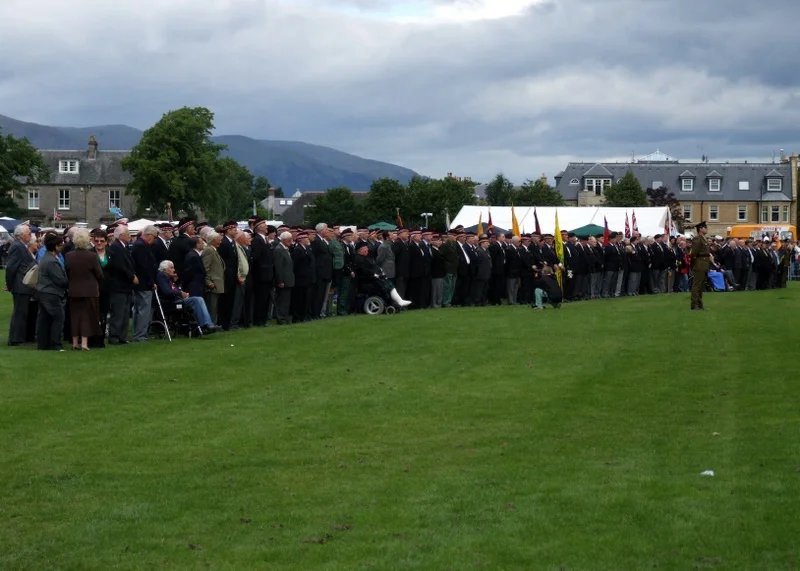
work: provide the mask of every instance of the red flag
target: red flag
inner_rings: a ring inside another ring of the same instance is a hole
[[[610,234],[610,232],[608,226],[607,219],[604,215],[604,233],[603,237],[604,241],[604,244],[608,243]]]
[[[492,235],[494,233],[494,229],[492,219],[491,210],[489,207],[489,216],[488,220],[487,233],[488,235]]]
[[[664,233],[668,238],[670,235],[670,213],[668,209],[668,213],[665,219],[664,232]]]
[[[625,233],[624,231],[625,238],[629,238],[631,237],[631,233],[630,228],[628,216],[626,211],[625,228]]]
[[[54,208],[53,211],[53,220],[56,221],[61,220],[62,218],[61,214]]]
[[[638,232],[638,227],[635,215],[635,209],[632,213],[632,228],[634,232]]]
[[[399,208],[396,208],[397,216],[396,220],[398,229],[399,228],[403,228],[403,223],[402,219],[400,215]]]
[[[541,235],[541,231],[538,216],[536,210],[534,207],[535,230],[535,234]]]

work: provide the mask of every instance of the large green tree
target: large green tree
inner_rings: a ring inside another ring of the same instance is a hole
[[[50,175],[49,170],[40,153],[30,143],[27,138],[15,138],[11,133],[3,137],[0,131],[0,215],[16,218],[24,215],[26,211],[17,204],[16,199],[22,196],[23,189],[28,186],[33,186],[49,182]]]
[[[167,202],[171,203],[173,212],[203,210],[213,206],[216,200],[216,186],[219,181],[220,171],[217,167],[218,155],[226,146],[212,143],[211,134],[214,128],[212,112],[202,107],[192,108],[184,107],[167,113],[152,127],[145,131],[141,139],[122,162],[122,167],[132,175],[132,182],[127,186],[130,193],[137,196],[140,208],[151,208],[160,212],[166,211]]]
[[[405,223],[405,218],[412,214],[406,207],[407,188],[395,179],[383,178],[374,181],[371,185],[369,194],[362,206],[362,222],[368,222],[372,223],[382,221],[393,223],[396,219],[398,207]]]
[[[515,189],[513,183],[500,172],[491,182],[487,184],[485,191],[486,201],[489,205],[496,206],[510,206],[515,200]]]
[[[207,219],[213,223],[222,223],[229,219],[240,220],[247,217],[252,211],[254,187],[253,177],[248,169],[230,157],[218,159],[215,167],[217,171],[217,181],[212,194],[206,202],[203,209]]]
[[[536,181],[528,180],[522,184],[520,188],[515,194],[514,200],[516,204],[528,206],[563,206],[566,204],[562,195],[545,181],[541,179],[534,180]]]
[[[630,169],[624,176],[605,190],[606,206],[615,207],[634,207],[638,206],[643,207],[649,205],[648,198],[639,181]]]
[[[336,187],[327,190],[324,194],[317,195],[306,210],[306,221],[311,227],[322,222],[332,225],[351,225],[360,223],[360,216],[357,202],[352,191],[346,187]]]

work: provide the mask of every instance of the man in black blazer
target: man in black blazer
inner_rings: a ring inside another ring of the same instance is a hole
[[[114,240],[108,248],[109,258],[107,268],[110,278],[109,288],[110,318],[108,324],[108,340],[110,345],[128,344],[128,333],[133,287],[140,283],[135,273],[133,260],[128,245],[130,241],[130,235],[126,226],[117,226],[114,231]]]
[[[275,294],[275,312],[276,320],[278,325],[286,325],[291,324],[290,304],[292,295],[292,291],[295,284],[295,279],[291,254],[289,249],[292,243],[292,236],[290,232],[285,231],[278,236],[279,242],[275,247],[273,251]]]
[[[133,286],[133,302],[134,307],[133,326],[133,342],[139,342],[147,341],[147,335],[149,324],[152,319],[152,311],[153,293],[156,288],[156,276],[158,267],[152,246],[158,238],[159,229],[152,225],[143,229],[131,248],[131,255],[133,262],[134,272],[138,279],[138,283]]]
[[[311,311],[315,268],[308,235],[302,231],[296,237],[296,244],[291,253],[291,258],[293,263],[294,283],[291,300],[292,312],[294,322],[303,322],[311,320],[314,316]]]
[[[184,272],[184,276],[178,276],[183,290],[193,297],[203,297],[205,293],[205,284],[206,272],[201,253],[205,246],[205,242],[199,236],[195,236],[189,239],[193,249],[186,256],[183,264]]]
[[[267,235],[274,232],[274,228],[267,226],[266,221],[259,218],[254,221],[254,233],[251,245],[253,262],[250,273],[253,281],[253,325],[262,327],[268,324],[272,300],[272,294],[274,275],[274,264],[273,247]]]
[[[610,232],[608,243],[604,245],[604,276],[601,297],[606,298],[614,297],[616,292],[616,286],[619,272],[622,270],[622,260],[617,245],[619,234],[616,232]]]
[[[158,225],[159,231],[159,236],[154,242],[152,246],[153,253],[158,265],[164,260],[169,259],[169,246],[173,233],[173,226],[169,223],[162,223]]]
[[[173,263],[179,278],[183,276],[183,263],[187,255],[191,249],[190,238],[195,236],[195,220],[184,216],[179,222],[177,228],[179,235],[171,240],[169,247],[169,258]]]
[[[7,290],[13,294],[13,311],[11,316],[8,345],[15,346],[25,344],[27,339],[29,305],[32,297],[35,293],[35,289],[24,285],[22,281],[26,273],[35,263],[35,259],[29,250],[29,245],[31,238],[31,230],[27,224],[20,224],[14,228],[15,241],[9,247],[5,273]]]
[[[314,255],[314,259],[316,274],[316,282],[313,294],[313,309],[314,317],[321,317],[323,318],[327,316],[327,302],[330,291],[331,283],[333,275],[333,257],[329,245],[332,236],[332,232],[325,223],[321,223],[316,226],[317,236],[311,244],[312,251]]]
[[[409,231],[406,229],[398,229],[398,238],[393,245],[393,250],[395,258],[395,276],[394,280],[395,286],[401,298],[405,299],[410,271],[409,242]],[[357,252],[360,244],[356,242],[355,248]]]
[[[239,260],[238,251],[236,247],[235,239],[238,232],[238,226],[236,222],[232,220],[227,220],[223,226],[223,231],[224,235],[218,250],[218,252],[225,265],[224,278],[225,276],[225,292],[220,296],[219,303],[219,316],[218,314],[219,325],[226,330],[230,330],[233,312],[233,308],[238,284],[238,268]]]

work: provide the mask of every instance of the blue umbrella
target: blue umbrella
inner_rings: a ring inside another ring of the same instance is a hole
[[[8,218],[0,218],[0,225],[4,228],[10,233],[12,233],[15,227],[19,225],[23,221]],[[31,231],[35,233],[39,232],[40,230],[39,228],[33,225],[30,225]]]

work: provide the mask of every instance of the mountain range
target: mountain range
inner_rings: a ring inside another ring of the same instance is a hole
[[[214,142],[228,146],[222,155],[231,157],[247,167],[256,176],[266,176],[274,187],[282,187],[287,197],[297,191],[317,191],[339,186],[344,186],[356,191],[367,191],[374,180],[382,178],[396,179],[405,184],[417,173],[409,169],[392,164],[363,158],[327,147],[300,142],[255,139],[238,135],[222,135],[213,137]],[[25,122],[0,115],[0,129],[17,137],[27,137],[32,145],[40,149],[73,150],[86,148],[90,136],[94,135],[98,142],[100,150],[130,150],[141,138],[143,131],[124,125],[108,125],[92,127],[54,127]]]

